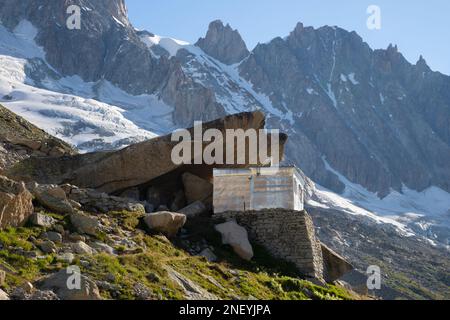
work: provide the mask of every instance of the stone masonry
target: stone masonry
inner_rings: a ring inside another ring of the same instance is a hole
[[[242,226],[246,228],[249,234],[250,240],[266,248],[274,257],[294,263],[300,273],[306,277],[314,278],[322,282],[324,281],[323,259],[320,242],[316,236],[312,219],[306,211],[298,211],[279,209],[266,209],[268,210],[239,212],[226,212],[213,215],[215,219],[223,219],[228,221],[234,219]]]

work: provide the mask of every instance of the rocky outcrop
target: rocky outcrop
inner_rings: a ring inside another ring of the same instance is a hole
[[[8,227],[16,227],[24,225],[29,217],[33,212],[34,209],[32,201],[32,196],[23,183],[19,183],[2,176],[0,176],[0,229]]]
[[[236,221],[230,221],[225,223],[221,224],[215,226],[216,231],[220,233],[222,237],[222,243],[230,245],[238,256],[245,260],[249,261],[254,257],[253,249],[249,241],[248,236],[247,230],[243,227],[237,224]]]
[[[183,289],[185,296],[185,300],[217,300],[218,298],[214,295],[210,293],[191,280],[182,275],[171,268],[170,267],[166,267],[167,272],[171,280],[175,282],[179,286]]]
[[[327,245],[322,244],[322,253],[324,265],[324,276],[326,281],[330,283],[341,278],[342,277],[353,270],[353,266],[342,257],[332,250],[326,246]]]
[[[0,301],[3,301],[10,300],[8,295],[1,289],[0,290]]]
[[[117,192],[144,184],[182,167],[182,165],[173,163],[172,152],[174,147],[179,144],[179,140],[173,143],[171,134],[136,144],[119,151],[109,152],[101,152],[74,156],[61,159],[44,159],[32,158],[24,161],[8,171],[8,175],[27,180],[32,180],[42,183],[62,184],[66,182],[84,188],[91,188],[110,193]],[[264,128],[265,118],[261,112],[252,112],[233,115],[203,124],[203,131],[212,128],[219,130],[225,137],[227,129],[254,129],[259,130]],[[280,134],[280,159],[283,158],[285,144],[287,137]],[[209,176],[212,176],[212,167],[204,165],[205,169],[209,171]],[[191,157],[192,164],[197,155],[192,152]],[[194,127],[188,130],[193,138]],[[225,140],[223,154],[226,155],[226,142]],[[268,148],[270,153],[270,143]],[[235,159],[237,155],[235,150]]]
[[[58,186],[46,185],[38,185],[32,189],[32,192],[38,202],[46,208],[50,210],[55,213],[65,214],[69,214],[75,211],[72,205],[69,201],[66,194],[62,188]]]
[[[208,31],[205,38],[200,38],[196,44],[200,48],[209,55],[225,64],[229,65],[237,63],[241,61],[250,54],[245,43],[237,30],[233,30],[227,23],[226,27],[221,20],[217,20],[210,23]]]
[[[88,215],[87,215],[81,212],[75,212],[70,215],[70,220],[72,224],[78,233],[83,234],[91,235],[94,236],[98,234],[100,223],[99,225],[99,221],[96,217]]]
[[[187,219],[184,214],[168,212],[163,210],[162,212],[158,212],[149,214],[144,217],[144,221],[149,228],[154,231],[163,233],[165,235],[170,238],[173,238],[185,224]]]
[[[72,147],[60,140],[51,136],[1,105],[0,106],[0,174],[15,164],[30,157],[42,157],[53,156],[57,157],[70,154],[75,154],[76,152]]]
[[[321,244],[316,235],[312,219],[306,211],[301,212],[281,209],[272,209],[268,210],[239,212],[229,212],[214,214],[214,219],[231,221],[235,220],[248,231],[250,240],[261,245],[275,257],[293,263],[301,274],[306,277],[315,279],[324,283],[324,268]]]
[[[37,86],[45,87],[45,79],[58,80],[65,76],[79,75],[83,80],[101,85],[104,80],[133,95],[148,94],[157,94],[169,105],[174,108],[173,119],[177,126],[189,126],[196,120],[210,120],[225,115],[222,106],[216,101],[213,91],[184,75],[183,70],[178,61],[165,55],[157,59],[153,53],[141,39],[142,32],[137,31],[129,21],[124,0],[74,0],[69,3],[65,1],[27,0],[0,0],[0,19],[3,25],[12,30],[23,20],[29,21],[37,30],[36,42],[45,50],[45,61],[41,58],[30,59],[27,73]],[[77,5],[82,9],[81,30],[72,30],[65,28],[67,17],[66,10],[69,5]]]
[[[351,284],[355,291],[363,293],[367,288],[367,268],[372,265],[377,265],[381,267],[382,275],[382,285],[381,290],[370,291],[374,295],[388,300],[403,299],[435,299],[439,296],[448,295],[448,285],[440,281],[440,275],[450,268],[450,261],[448,257],[448,249],[430,244],[429,242],[415,236],[407,237],[401,234],[395,226],[388,224],[380,223],[365,216],[354,215],[336,209],[318,208],[308,207],[308,211],[313,218],[317,235],[323,243],[348,261],[354,266],[355,270],[339,279]],[[410,281],[398,281],[399,278],[404,279],[410,279]]]
[[[81,274],[77,274],[80,278],[80,288],[68,288],[68,283],[71,283],[71,279],[73,279],[74,273],[69,273],[64,269],[40,281],[37,285],[38,288],[42,290],[48,290],[52,291],[62,300],[100,300],[102,299],[100,295],[99,290],[95,282],[89,278]]]

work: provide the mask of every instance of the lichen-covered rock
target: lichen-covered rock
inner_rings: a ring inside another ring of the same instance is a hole
[[[186,217],[184,214],[168,212],[167,210],[162,212],[158,212],[149,214],[145,216],[144,220],[148,227],[152,230],[162,233],[170,238],[175,237],[178,231],[182,228],[186,222]]]
[[[42,239],[49,240],[56,243],[60,243],[63,241],[63,237],[60,233],[52,231],[50,231],[43,233],[41,236]]]
[[[233,249],[236,254],[243,259],[249,261],[254,257],[253,249],[249,241],[248,236],[247,230],[243,227],[237,224],[236,221],[230,221],[225,223],[221,224],[215,226],[215,228],[222,236],[222,243],[230,245]]]
[[[34,209],[32,201],[32,196],[23,183],[19,183],[0,175],[0,229],[7,227],[13,227],[22,226],[33,212]]]

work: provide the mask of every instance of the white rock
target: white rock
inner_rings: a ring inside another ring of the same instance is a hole
[[[245,260],[250,261],[254,255],[252,247],[248,239],[248,234],[245,228],[237,224],[236,221],[231,221],[215,226],[215,228],[222,236],[222,243],[230,245],[238,256]]]

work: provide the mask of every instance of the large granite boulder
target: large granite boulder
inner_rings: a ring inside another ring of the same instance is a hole
[[[2,176],[0,176],[0,229],[7,227],[13,227],[22,226],[33,212],[34,209],[32,201],[32,196],[23,183],[19,183]]]
[[[215,226],[215,228],[222,236],[222,243],[230,245],[233,249],[236,254],[243,259],[249,261],[254,257],[253,249],[249,241],[248,236],[247,230],[243,227],[237,224],[236,221],[230,221],[225,223],[221,224]]]
[[[329,283],[339,279],[346,274],[354,269],[352,265],[348,262],[341,256],[325,245],[321,244],[324,267],[324,274],[325,280]]]
[[[186,222],[187,218],[184,214],[175,213],[164,211],[163,212],[159,212],[148,214],[144,219],[145,222],[150,229],[164,234],[170,238],[175,237],[178,231],[182,228]]]

